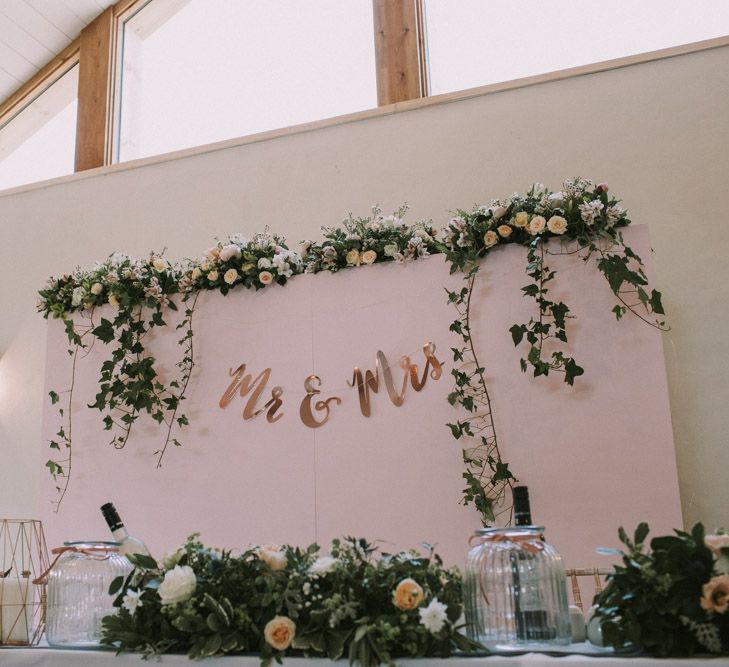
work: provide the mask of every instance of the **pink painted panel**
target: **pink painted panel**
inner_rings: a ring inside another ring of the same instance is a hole
[[[458,505],[463,484],[460,446],[444,425],[460,414],[444,400],[450,390],[451,346],[458,343],[447,330],[454,317],[442,287],[460,287],[461,275],[450,276],[442,256],[406,265],[382,265],[295,278],[284,288],[202,295],[195,316],[197,366],[185,408],[193,424],[181,433],[182,447],[169,449],[160,469],[154,456],[165,436],[151,420],[142,421],[124,451],[109,448],[99,413],[83,407],[93,401],[102,356],[100,346],[78,363],[74,412],[74,471],[69,491],[57,515],[51,511],[54,486],[44,477],[42,511],[50,543],[108,536],[98,508],[106,500],[114,501],[130,529],[159,554],[176,546],[191,532],[200,531],[205,542],[230,548],[281,541],[303,544],[349,534],[381,540],[383,550],[416,547],[422,541],[435,543],[447,562],[461,562],[471,533],[479,524],[475,510]],[[520,352],[514,348],[507,328],[530,317],[533,303],[519,295],[524,279],[525,250],[511,246],[491,255],[478,276],[473,323],[480,360],[486,366],[503,454],[531,491],[534,519],[547,526],[547,535],[572,566],[604,565],[594,547],[616,545],[616,527],[648,520],[657,532],[682,525],[661,336],[630,316],[618,324],[611,312],[613,297],[595,267],[572,256],[551,256],[549,263],[560,272],[553,290],[573,309],[569,329],[571,351],[587,371],[571,389],[559,377],[535,379],[519,371]],[[404,353],[423,368],[422,344],[433,341],[445,370],[438,381],[429,379],[420,393],[407,389],[402,407],[393,406],[384,390],[373,395],[371,417],[361,415],[356,389],[349,386],[354,366],[374,369],[376,352],[381,349],[393,367]],[[243,362],[254,375],[269,367],[273,372],[265,396],[274,384],[283,387],[283,418],[270,425],[263,414],[249,421],[242,420],[243,401],[238,397],[224,410],[217,404],[230,379],[227,372]],[[322,379],[320,399],[339,396],[329,421],[317,430],[306,427],[298,417],[306,377],[313,373]],[[69,361],[61,328],[52,322],[48,337],[47,387],[61,390],[68,383]],[[173,331],[151,342],[167,373],[173,367],[178,350]],[[647,229],[638,227],[626,231],[626,238],[645,259],[650,255]],[[48,437],[58,429],[57,414],[47,407],[43,426]]]

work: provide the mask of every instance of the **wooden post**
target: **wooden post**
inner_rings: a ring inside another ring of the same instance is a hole
[[[373,0],[373,8],[375,35],[375,47],[378,100],[380,106],[417,98],[425,94],[420,67],[422,43],[418,28],[421,21],[416,7],[418,0]]]
[[[116,23],[113,7],[110,7],[82,30],[79,40],[79,95],[78,100],[75,172],[111,164],[112,154],[112,132],[113,98],[116,44]]]

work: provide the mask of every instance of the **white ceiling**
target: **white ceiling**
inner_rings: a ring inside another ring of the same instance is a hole
[[[8,97],[78,36],[83,28],[105,9],[114,4],[116,0],[0,0],[0,103]]]

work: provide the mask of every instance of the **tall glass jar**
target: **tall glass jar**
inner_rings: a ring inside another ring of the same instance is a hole
[[[82,647],[99,645],[101,638],[101,618],[114,612],[113,597],[108,593],[111,582],[117,577],[127,575],[132,569],[131,563],[118,553],[119,542],[65,542],[65,548],[48,575],[48,600],[46,633],[49,645],[59,647]]]
[[[472,547],[467,556],[465,575],[465,595],[467,631],[471,637],[493,650],[547,649],[551,647],[569,644],[571,636],[565,572],[560,554],[543,539],[543,526],[521,526],[516,528],[483,529],[476,532],[471,541]]]

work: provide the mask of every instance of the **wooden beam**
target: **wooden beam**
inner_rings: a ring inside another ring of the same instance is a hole
[[[75,172],[110,164],[112,155],[112,127],[113,105],[112,100],[115,81],[116,43],[117,24],[113,7],[109,7],[82,30],[79,40],[79,87],[75,165]]]
[[[416,0],[373,0],[373,9],[375,33],[375,51],[378,97],[378,102],[380,106],[418,98],[424,94],[421,84],[419,49],[418,13],[416,9]]]

